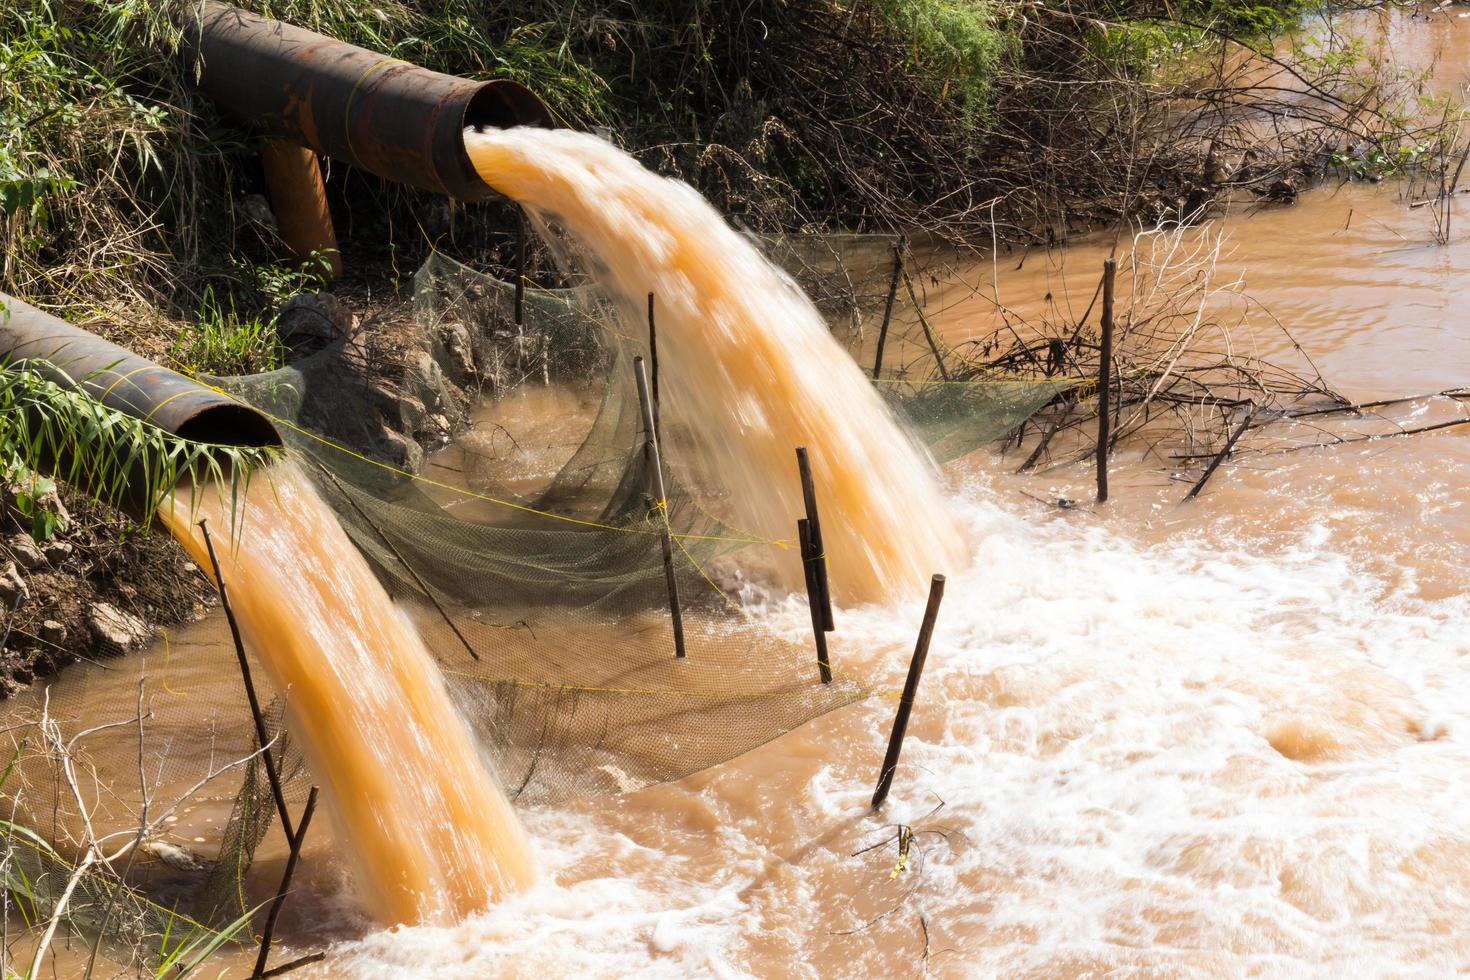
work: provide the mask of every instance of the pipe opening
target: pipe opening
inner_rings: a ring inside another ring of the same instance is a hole
[[[223,404],[203,409],[178,427],[177,433],[180,437],[197,442],[246,447],[281,447],[283,443],[281,437],[269,420],[254,410],[242,405]]]
[[[479,131],[485,128],[508,128],[516,126],[536,126],[553,129],[555,120],[547,106],[529,89],[519,83],[508,80],[493,80],[480,85],[466,104],[461,129],[472,127]]]

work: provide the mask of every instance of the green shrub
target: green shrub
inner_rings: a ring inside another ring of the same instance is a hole
[[[220,376],[248,375],[275,370],[283,364],[284,350],[276,329],[277,318],[260,315],[245,318],[238,314],[232,293],[224,303],[217,300],[213,285],[205,288],[195,323],[185,327],[171,353],[187,373]]]

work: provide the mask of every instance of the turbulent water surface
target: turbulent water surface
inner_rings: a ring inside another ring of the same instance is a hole
[[[670,364],[691,365],[698,346],[725,367],[668,374],[708,380],[708,390],[672,387],[668,399],[779,434],[754,446],[728,447],[736,473],[787,472],[790,444],[820,435],[833,449],[821,477],[852,492],[843,512],[893,515],[874,555],[875,577],[850,594],[944,570],[951,577],[901,772],[883,816],[866,813],[893,703],[879,698],[838,711],[732,762],[676,783],[524,813],[540,875],[531,888],[463,921],[366,934],[346,928],[316,976],[406,977],[561,976],[990,976],[1447,975],[1470,965],[1470,610],[1464,573],[1470,553],[1470,444],[1460,430],[1226,466],[1194,504],[1158,462],[1121,458],[1108,507],[1059,510],[1040,501],[1090,498],[1087,466],[1019,478],[1014,457],[982,452],[945,470],[943,495],[903,481],[874,488],[869,462],[897,457],[924,471],[905,443],[847,443],[852,406],[882,413],[865,389],[828,364],[819,323],[789,324],[823,375],[802,363],[775,379],[774,406],[816,387],[831,403],[809,422],[760,417],[739,386],[772,370],[766,341],[730,333],[743,315],[729,269],[689,261],[708,216],[641,211],[647,186],[584,137],[488,136],[481,169],[579,235],[636,303],[651,288],[667,299]],[[1297,207],[1231,215],[1222,275],[1244,270],[1250,292],[1291,329],[1334,387],[1355,398],[1433,390],[1470,382],[1470,219],[1440,248],[1424,209],[1410,210],[1396,187],[1356,185],[1307,193]],[[949,305],[940,325],[954,343],[995,328],[995,292],[1012,309],[1089,301],[1109,239],[971,270],[991,295]],[[845,668],[890,688],[900,682],[920,616],[917,599],[842,605],[832,654]],[[767,626],[802,640],[809,625],[800,600],[751,595],[752,607]],[[334,852],[319,849],[303,880],[317,910],[338,874]],[[1417,26],[1401,14],[1389,26],[1424,46],[1432,34],[1464,47],[1460,20]],[[1267,355],[1287,351],[1275,330],[1240,337]],[[922,508],[879,498],[896,486],[924,496]],[[838,472],[849,449],[867,459],[861,479]],[[727,250],[737,278],[755,275],[741,254]],[[296,941],[319,936],[296,910]],[[901,866],[897,825],[915,832]],[[1463,57],[1441,81],[1458,89]]]

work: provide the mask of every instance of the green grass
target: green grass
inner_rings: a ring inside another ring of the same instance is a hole
[[[33,365],[0,365],[0,459],[12,474],[29,474],[31,498],[41,499],[40,473],[48,472],[106,505],[131,505],[147,524],[159,504],[179,486],[188,485],[198,494],[210,487],[222,495],[228,494],[232,509],[254,473],[280,456],[279,449],[213,445],[186,440],[148,422],[115,411],[83,393],[43,377]],[[33,535],[43,540],[53,529],[41,515],[33,517]]]
[[[284,363],[283,348],[277,332],[277,318],[263,315],[240,316],[232,294],[224,304],[217,300],[213,286],[208,286],[205,290],[194,322],[180,334],[171,353],[186,373],[226,377],[262,373],[278,369]]]

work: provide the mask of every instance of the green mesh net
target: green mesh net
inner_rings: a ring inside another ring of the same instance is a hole
[[[530,283],[518,305],[515,286],[435,254],[415,276],[413,316],[373,328],[271,374],[222,380],[222,386],[270,415],[389,592],[411,610],[508,793],[522,806],[627,792],[704,770],[875,691],[836,662],[834,681],[822,684],[812,646],[772,636],[739,607],[743,568],[781,560],[790,543],[753,538],[710,514],[705,479],[673,462],[664,511],[653,506],[631,361],[644,348],[643,332],[615,324],[616,312],[590,287],[549,290]],[[67,918],[77,932],[114,930],[109,942],[157,959],[157,940],[183,912],[218,926],[253,908],[245,876],[276,815],[255,742],[224,623],[193,630],[187,650],[157,646],[131,659],[67,674],[9,712],[19,761],[4,792],[54,853],[37,864],[16,858],[9,873],[42,880],[33,914],[45,918],[88,836],[137,828],[145,802],[187,786],[193,814],[209,813],[210,832],[175,854],[180,834],[163,827],[123,864],[87,876],[86,899]],[[955,459],[1000,439],[1075,382],[1058,378],[965,378],[961,361],[937,342],[895,266],[897,240],[881,236],[801,236],[764,240],[761,245],[811,295],[858,363],[874,365],[881,336],[884,354],[874,382],[939,461]],[[545,389],[569,400],[552,433],[535,444],[507,423],[459,425],[477,402],[495,405]],[[57,738],[108,724],[75,744],[107,803],[83,815],[38,721],[43,708]],[[665,520],[674,539],[673,569],[681,598],[688,656],[676,660],[658,525]],[[277,745],[290,802],[303,799],[311,776],[284,737]],[[116,913],[97,920],[96,904],[120,896]],[[280,733],[280,698],[268,710],[271,732]]]

